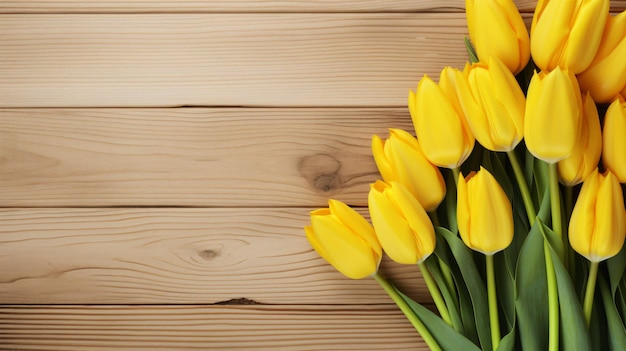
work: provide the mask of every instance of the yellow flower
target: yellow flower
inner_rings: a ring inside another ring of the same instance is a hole
[[[588,93],[583,100],[583,114],[581,130],[578,141],[575,146],[571,155],[558,162],[557,167],[561,182],[569,186],[573,186],[582,182],[592,171],[596,169],[599,162],[602,149],[602,136],[599,117],[596,105]]]
[[[492,255],[508,247],[513,239],[513,226],[512,207],[510,201],[494,177],[485,169],[481,167],[478,172],[472,172],[465,178],[459,176],[457,199],[457,216],[459,233],[463,241],[469,248],[487,255]]]
[[[551,71],[558,66],[564,69],[568,69],[576,74],[585,70],[592,61],[599,47],[606,20],[609,13],[609,0],[539,0],[536,7],[532,23],[530,36],[531,54],[536,65],[543,70]]]
[[[589,67],[577,77],[582,90],[590,92],[595,101],[603,103],[609,103],[623,88],[626,93],[626,10],[616,16],[608,18],[597,54]]]
[[[400,183],[392,182],[388,184],[377,180],[371,187],[368,197],[368,203],[371,219],[383,249],[392,260],[404,264],[415,264],[424,261],[434,250],[436,242],[433,225],[425,211],[414,196]]]
[[[457,93],[472,132],[478,142],[486,148],[493,151],[512,151],[523,138],[525,101],[524,94],[512,73],[507,68],[503,63],[496,58],[490,57],[488,63],[480,62],[466,66],[464,73],[467,80],[459,80]]]
[[[573,249],[592,262],[599,262],[618,254],[624,243],[626,231],[626,212],[624,208],[624,203],[622,189],[616,177],[608,170],[604,176],[596,170],[584,181],[573,211],[569,225],[569,240]]]
[[[519,73],[528,63],[530,55],[529,35],[524,22],[517,8],[512,0],[466,0],[466,16],[470,38],[481,61],[485,61],[492,56],[496,57],[504,63],[509,70],[515,74]]]
[[[435,83],[431,78],[425,75],[418,84],[416,92],[410,91],[408,104],[417,137],[424,153],[431,163],[441,167],[452,168],[458,168],[469,156],[473,148],[475,140],[469,128],[456,94],[456,80],[463,79],[461,71],[446,66],[441,72],[439,84]]]
[[[375,161],[385,182],[395,181],[403,184],[417,199],[426,211],[432,211],[436,209],[443,199],[446,193],[446,186],[440,171],[425,156],[417,139],[404,130],[389,128],[390,136],[385,142],[379,136],[374,135],[372,141],[372,150]]]
[[[527,99],[524,123],[524,136],[527,148],[534,156],[549,163],[555,163],[571,154],[578,139],[582,122],[582,100],[579,88],[575,77],[571,72],[557,68],[548,73],[543,72],[535,73],[531,80],[527,93]]]
[[[614,173],[621,183],[626,183],[626,101],[621,97],[611,103],[606,112],[602,136],[602,159],[604,167],[611,170]]]
[[[311,225],[305,227],[306,236],[312,246],[318,253],[322,257],[340,272],[351,279],[360,279],[376,273],[382,256],[382,249],[373,228],[362,216],[342,202],[335,200],[329,200],[329,208],[319,209],[311,212]]]

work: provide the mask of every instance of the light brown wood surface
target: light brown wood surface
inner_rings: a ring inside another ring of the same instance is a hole
[[[88,350],[173,350],[212,350],[216,351],[233,350],[307,350],[311,351],[324,350],[428,350],[398,310],[389,305],[381,306],[362,305],[350,306],[317,305],[281,306],[192,306],[49,306],[8,306],[0,308],[0,340],[3,344],[3,349],[20,350],[61,350],[65,351]]]
[[[360,206],[366,205],[368,186],[379,177],[370,150],[371,136],[376,133],[386,138],[389,127],[413,130],[407,110],[402,108],[335,108],[297,109],[188,108],[180,109],[0,109],[0,205],[5,207],[62,206],[229,206],[325,206],[329,196]]]
[[[58,208],[54,209],[0,209],[0,298],[1,302],[15,304],[61,303],[100,304],[218,303],[241,297],[262,304],[382,304],[390,302],[389,298],[373,279],[350,280],[338,273],[314,252],[304,237],[303,227],[308,221],[308,208],[181,208],[93,209]],[[430,301],[416,266],[405,266],[386,260],[380,269],[420,301]]]
[[[467,58],[463,42],[466,33],[463,0],[269,1],[229,1],[61,0],[18,1],[0,0],[0,350],[426,350],[426,346],[385,293],[370,279],[352,281],[340,275],[313,251],[302,233],[309,211],[325,204],[329,197],[345,200],[364,214],[369,183],[379,178],[370,151],[371,134],[386,135],[388,127],[413,129],[406,107],[407,93],[424,74],[436,75],[444,65],[462,67]],[[417,268],[401,266],[385,259],[380,269],[411,296],[433,308]],[[528,21],[536,1],[517,0]],[[626,1],[612,1],[613,12],[626,9]]]
[[[436,11],[440,12],[453,11],[457,12],[464,11],[465,5],[465,0],[367,0],[361,1],[337,0],[288,0],[284,1],[216,0],[156,1],[140,0],[101,0],[96,2],[75,0],[41,0],[37,1],[23,0],[15,1],[8,0],[0,2],[0,13],[51,13],[138,12],[142,13],[151,12],[268,12],[276,13],[295,12],[399,12]],[[517,7],[524,12],[533,12],[538,0],[515,0]],[[626,0],[611,0],[612,8],[617,10],[626,8]]]
[[[0,25],[0,107],[164,107],[187,106],[386,106],[404,107],[408,90],[416,86],[419,78],[426,73],[438,75],[443,63],[462,67],[466,59],[463,41],[465,21],[462,14],[419,13],[415,14],[342,14],[300,13],[296,14],[163,14],[3,15]]]

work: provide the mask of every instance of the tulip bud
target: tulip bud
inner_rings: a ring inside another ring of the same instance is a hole
[[[414,264],[423,262],[434,250],[436,243],[433,225],[425,211],[414,196],[400,183],[392,182],[388,184],[377,180],[371,187],[368,197],[368,204],[371,218],[379,240],[384,250],[391,259],[401,264]]]
[[[391,136],[384,142],[375,134],[372,140],[372,151],[376,163],[384,181],[388,183],[392,181],[398,182],[405,186],[417,199],[426,211],[432,211],[436,209],[443,199],[446,193],[446,185],[439,169],[426,158],[417,139],[407,132],[399,129],[389,129]]]
[[[319,209],[311,212],[311,225],[304,228],[308,239],[311,245],[318,253],[322,257],[341,273],[352,279],[360,279],[376,273],[382,257],[382,249],[373,228],[362,216],[342,202],[335,200],[329,200],[329,208]]]
[[[608,17],[599,48],[594,59],[589,67],[583,72],[578,75],[578,80],[582,91],[589,91],[596,102],[607,103],[611,101],[623,88],[626,93],[626,10],[614,17]]]
[[[529,35],[525,24],[517,8],[512,0],[466,0],[466,16],[470,38],[476,49],[480,61],[486,61],[491,56],[496,57],[504,63],[509,70],[515,74],[519,73],[528,63],[530,55]]]
[[[569,186],[573,186],[580,183],[593,171],[597,168],[600,158],[602,147],[602,137],[599,117],[596,105],[588,93],[583,100],[583,105],[582,124],[578,142],[576,143],[571,155],[558,162],[557,167],[559,176],[562,183]]]
[[[527,99],[524,122],[524,136],[527,148],[534,156],[548,163],[555,163],[571,154],[578,139],[582,122],[582,100],[580,92],[575,76],[571,72],[557,68],[548,73],[543,72],[535,73],[531,80],[527,93]]]
[[[525,96],[514,76],[501,61],[496,58],[490,57],[488,63],[480,62],[466,66],[464,73],[467,80],[459,80],[457,92],[459,99],[472,132],[478,142],[486,148],[493,151],[512,151],[523,138],[524,122]]]
[[[626,231],[626,213],[624,206],[622,189],[616,177],[609,170],[603,175],[594,170],[584,182],[572,213],[569,225],[569,241],[574,250],[592,262],[599,262],[616,255],[621,249],[624,243]]]
[[[417,137],[424,153],[431,163],[441,167],[450,168],[457,168],[469,157],[474,145],[474,137],[469,128],[456,94],[456,80],[463,79],[461,71],[447,67],[441,71],[439,85],[426,75],[419,82],[416,92],[410,91],[408,104]]]
[[[618,98],[609,106],[606,112],[602,134],[602,159],[604,167],[611,170],[621,183],[626,183],[626,103],[623,98]]]
[[[512,241],[514,229],[513,225],[512,208],[510,201],[497,181],[487,170],[481,167],[478,172],[472,172],[465,178],[459,176],[457,198],[457,216],[459,233],[463,241],[469,248],[487,255],[492,255],[508,247]]]
[[[609,0],[539,0],[535,10],[530,33],[531,54],[536,65],[543,70],[550,71],[559,66],[576,74],[585,70],[592,61],[599,47],[606,20],[609,13]]]

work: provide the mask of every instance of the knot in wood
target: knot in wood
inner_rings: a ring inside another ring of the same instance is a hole
[[[219,256],[220,254],[220,252],[215,250],[207,249],[199,252],[199,256],[203,259],[209,261],[207,260],[211,260]]]
[[[304,157],[299,161],[298,168],[299,171],[305,178],[313,188],[325,194],[328,194],[335,191],[341,187],[342,183],[340,175],[341,166],[341,162],[331,155],[325,154],[316,154],[316,155]]]

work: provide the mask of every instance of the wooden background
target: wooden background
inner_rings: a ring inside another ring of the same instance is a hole
[[[386,135],[388,127],[412,128],[406,106],[407,93],[424,73],[436,75],[444,65],[463,67],[466,57],[462,40],[466,32],[462,0],[319,1],[215,1],[71,0],[0,1],[0,330],[0,350],[426,350],[423,343],[374,280],[351,281],[333,270],[310,247],[302,232],[310,210],[323,206],[331,196],[364,210],[368,185],[378,177],[369,149],[371,134]],[[386,261],[381,268],[413,297],[427,304],[429,299],[415,268]],[[517,0],[529,19],[535,1]],[[626,1],[612,1],[614,11],[625,9]]]

